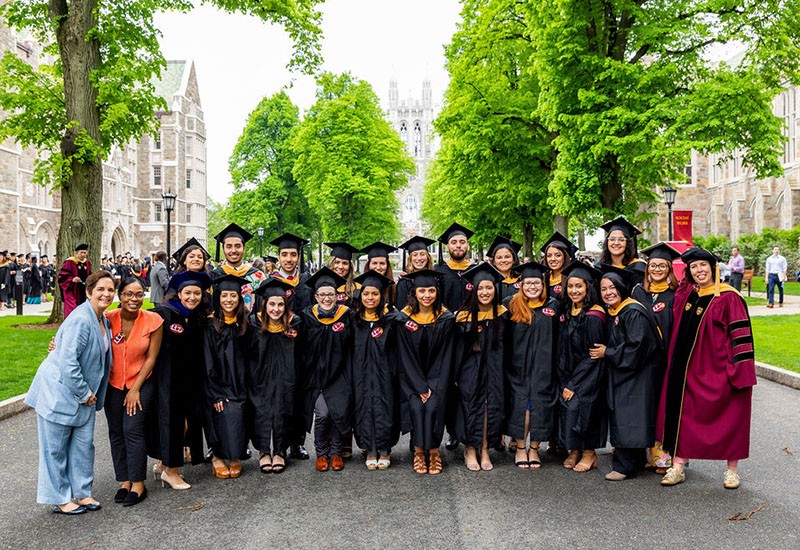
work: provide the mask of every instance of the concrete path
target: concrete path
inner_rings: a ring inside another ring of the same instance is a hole
[[[556,459],[543,452],[544,468],[536,472],[515,469],[511,453],[494,453],[495,471],[467,473],[458,454],[447,452],[445,470],[440,476],[418,476],[412,472],[406,436],[395,449],[394,465],[386,472],[368,472],[359,459],[349,462],[343,472],[313,472],[313,461],[293,462],[282,475],[262,475],[254,459],[246,462],[241,479],[213,480],[208,466],[186,467],[186,478],[194,487],[180,493],[147,481],[150,497],[137,507],[123,508],[110,500],[116,490],[103,414],[98,417],[95,495],[105,506],[101,511],[71,518],[57,516],[35,503],[37,459],[36,416],[30,411],[0,422],[0,548],[254,548],[277,547],[310,548],[663,548],[800,548],[800,427],[800,392],[763,380],[755,387],[751,458],[741,463],[742,487],[735,492],[722,488],[723,463],[694,461],[687,471],[687,483],[671,488],[660,487],[658,475],[650,474],[619,483],[605,482],[602,477],[611,468],[608,450],[601,452],[599,469],[583,475],[565,470]],[[729,521],[728,517],[758,509],[747,521]]]

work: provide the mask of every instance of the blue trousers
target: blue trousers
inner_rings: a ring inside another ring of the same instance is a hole
[[[67,426],[51,422],[38,415],[39,460],[37,502],[41,504],[65,504],[74,499],[80,499],[92,496],[95,451],[94,440],[95,414],[91,414],[89,421],[81,426]]]
[[[777,286],[779,293],[779,303],[782,304],[784,300],[784,289],[782,284],[781,284],[779,275],[775,273],[768,274],[767,284],[768,282],[768,289],[767,291],[769,304],[774,304],[774,300],[775,288]]]

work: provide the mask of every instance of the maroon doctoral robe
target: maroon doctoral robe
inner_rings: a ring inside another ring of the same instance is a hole
[[[749,454],[752,388],[756,383],[753,343],[750,318],[742,296],[729,285],[721,285],[719,296],[714,297],[714,287],[697,290],[685,279],[676,291],[673,306],[674,319],[669,354],[669,364],[662,389],[657,420],[656,439],[664,442],[663,447],[674,456],[689,459],[733,460],[747,458]]]
[[[58,274],[58,284],[61,290],[63,304],[64,318],[66,318],[75,308],[86,300],[86,290],[85,281],[88,275],[92,273],[92,266],[90,260],[86,259],[83,263],[72,256],[64,262],[61,267]],[[73,277],[79,277],[82,282],[78,283],[73,282]]]

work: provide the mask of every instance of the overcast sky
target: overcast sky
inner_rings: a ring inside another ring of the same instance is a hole
[[[313,79],[292,74],[285,68],[291,52],[291,42],[281,28],[264,24],[253,18],[223,14],[207,6],[198,8],[187,15],[166,14],[158,17],[157,24],[163,33],[162,48],[167,60],[194,60],[207,128],[208,194],[217,201],[226,201],[231,192],[227,167],[228,160],[249,114],[263,97],[272,95],[288,84],[290,97],[303,111],[313,103],[315,90]],[[322,5],[324,70],[338,73],[347,71],[371,84],[385,106],[390,79],[397,79],[401,98],[420,95],[423,78],[431,79],[435,101],[440,99],[447,85],[447,74],[444,68],[443,46],[449,42],[459,19],[460,5],[457,0],[328,0]]]

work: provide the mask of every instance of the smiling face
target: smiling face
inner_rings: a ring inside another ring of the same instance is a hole
[[[514,263],[514,257],[512,252],[508,248],[502,247],[496,251],[493,259],[494,267],[500,271],[504,275],[507,277]]]
[[[478,302],[480,306],[486,306],[491,305],[494,299],[496,291],[495,286],[491,281],[485,280],[479,282],[476,292],[477,292],[477,296]]]
[[[191,285],[187,285],[178,292],[178,297],[181,303],[187,310],[191,311],[195,309],[200,303],[202,301],[203,291],[199,286]]]
[[[315,297],[316,301],[322,311],[328,312],[333,310],[336,305],[336,289],[331,286],[322,286],[316,290]]]
[[[270,320],[276,322],[280,321],[283,316],[286,309],[286,301],[284,297],[278,296],[270,296],[266,302],[266,306],[267,314]]]
[[[570,277],[567,282],[567,294],[575,307],[582,307],[587,294],[587,283],[583,279],[575,277]]]
[[[410,258],[412,266],[416,270],[421,270],[426,268],[428,263],[428,252],[425,250],[417,250],[410,253]]]
[[[560,272],[565,263],[565,256],[562,250],[553,246],[549,246],[545,252],[545,260],[548,267],[555,272]]]
[[[114,280],[108,277],[103,277],[97,281],[90,293],[87,289],[87,298],[96,311],[102,311],[109,307],[114,300],[115,284]]]
[[[536,301],[541,298],[544,286],[543,280],[536,277],[532,277],[528,278],[525,278],[521,283],[523,294],[528,300]]]
[[[621,230],[615,230],[610,232],[607,239],[607,246],[610,254],[615,257],[620,257],[624,255],[627,244],[627,238]]]
[[[184,263],[187,270],[192,271],[198,272],[203,270],[205,266],[205,256],[203,252],[199,249],[195,249],[188,252],[185,258]]]
[[[220,292],[219,300],[221,309],[224,315],[230,317],[234,316],[236,313],[240,298],[238,292],[230,290],[224,290]]]
[[[78,260],[84,261],[87,259],[88,255],[88,250],[79,250],[81,251],[76,251],[75,256]]]
[[[427,308],[431,308],[436,300],[437,294],[437,290],[435,286],[433,287],[417,287],[415,290],[415,295],[421,307]]]
[[[617,307],[621,302],[621,298],[613,282],[606,278],[602,278],[600,285],[600,294],[605,304],[612,308]]]
[[[381,295],[379,289],[371,286],[362,287],[360,296],[362,304],[366,310],[373,311],[377,309],[380,303]]]
[[[119,295],[121,304],[120,309],[128,313],[137,314],[141,308],[145,295],[141,283],[137,282],[133,282],[122,288]]]
[[[664,281],[668,279],[670,265],[668,261],[661,259],[652,259],[648,261],[647,268],[650,281],[656,283]]]
[[[244,244],[240,238],[236,237],[229,237],[223,240],[223,251],[227,263],[235,267],[241,264],[244,254]]]
[[[375,257],[370,259],[365,270],[366,271],[370,270],[374,270],[382,275],[386,275],[388,268],[388,260],[383,257]]]
[[[279,256],[278,258],[281,271],[288,275],[294,273],[299,262],[299,253],[297,249],[286,248],[279,251]]]
[[[455,235],[449,239],[446,246],[448,253],[454,261],[460,261],[464,259],[469,249],[468,239],[463,235]]]
[[[350,270],[350,260],[334,257],[332,263],[331,268],[335,273],[344,278],[348,277]]]
[[[709,262],[704,260],[697,260],[699,261],[692,262],[689,267],[691,276],[699,287],[704,288],[711,286],[714,282],[713,279],[711,266]]]

